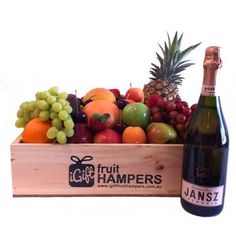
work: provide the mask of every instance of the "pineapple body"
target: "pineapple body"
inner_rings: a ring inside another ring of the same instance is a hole
[[[166,100],[169,101],[173,101],[178,95],[179,90],[176,84],[174,83],[173,83],[159,79],[155,80],[153,80],[146,84],[145,84],[143,89],[145,97],[145,101],[149,100],[152,95],[158,95],[162,97]]]

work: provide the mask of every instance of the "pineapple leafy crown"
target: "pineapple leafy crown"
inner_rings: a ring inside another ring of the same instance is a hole
[[[180,73],[186,69],[188,67],[194,64],[195,63],[190,62],[190,60],[184,60],[187,55],[193,50],[201,44],[202,43],[198,43],[187,48],[183,50],[180,49],[183,36],[183,32],[179,38],[177,30],[176,32],[173,39],[171,41],[169,34],[167,33],[168,40],[164,42],[164,47],[159,44],[158,44],[160,48],[163,55],[162,57],[159,53],[156,53],[157,58],[159,63],[159,66],[154,64],[155,63],[150,64],[153,66],[150,70],[150,72],[153,77],[149,79],[156,80],[164,80],[177,85],[181,85],[184,78],[182,77]]]

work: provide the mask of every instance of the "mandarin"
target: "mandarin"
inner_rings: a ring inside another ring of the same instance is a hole
[[[47,133],[48,129],[52,126],[51,123],[52,122],[48,122],[40,121],[42,120],[38,117],[36,117],[29,121],[24,128],[22,135],[22,142],[27,143],[49,143],[54,141],[47,138]]]
[[[138,144],[143,144],[147,142],[147,139],[145,131],[140,127],[136,126],[128,126],[124,131],[122,135],[122,141],[123,143]]]

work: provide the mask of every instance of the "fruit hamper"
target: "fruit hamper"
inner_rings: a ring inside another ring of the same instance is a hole
[[[11,146],[13,189],[14,196],[51,196],[114,195],[176,196],[180,194],[180,186],[182,159],[183,137],[196,106],[189,107],[187,102],[183,101],[178,92],[178,86],[182,84],[183,77],[179,74],[192,64],[184,58],[189,52],[196,48],[199,44],[191,46],[184,50],[179,50],[183,34],[179,37],[177,31],[174,38],[164,43],[164,47],[159,45],[163,56],[156,53],[159,65],[152,64],[151,73],[152,77],[150,82],[144,85],[144,88],[129,88],[123,96],[117,88],[110,89],[104,88],[94,88],[79,97],[75,94],[69,94],[59,91],[57,87],[53,87],[47,90],[35,93],[35,100],[22,103],[17,113],[16,127],[23,128],[22,134]]]

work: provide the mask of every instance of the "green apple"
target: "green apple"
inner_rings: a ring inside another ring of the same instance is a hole
[[[173,142],[176,140],[177,136],[177,134],[174,128],[170,125],[165,123],[159,122],[151,122],[146,129],[146,131],[148,143],[162,144],[166,143]]]
[[[150,120],[150,113],[149,109],[145,104],[141,103],[134,102],[127,105],[126,105],[122,111],[122,119],[125,124],[129,126],[138,126],[144,128],[149,124]]]

